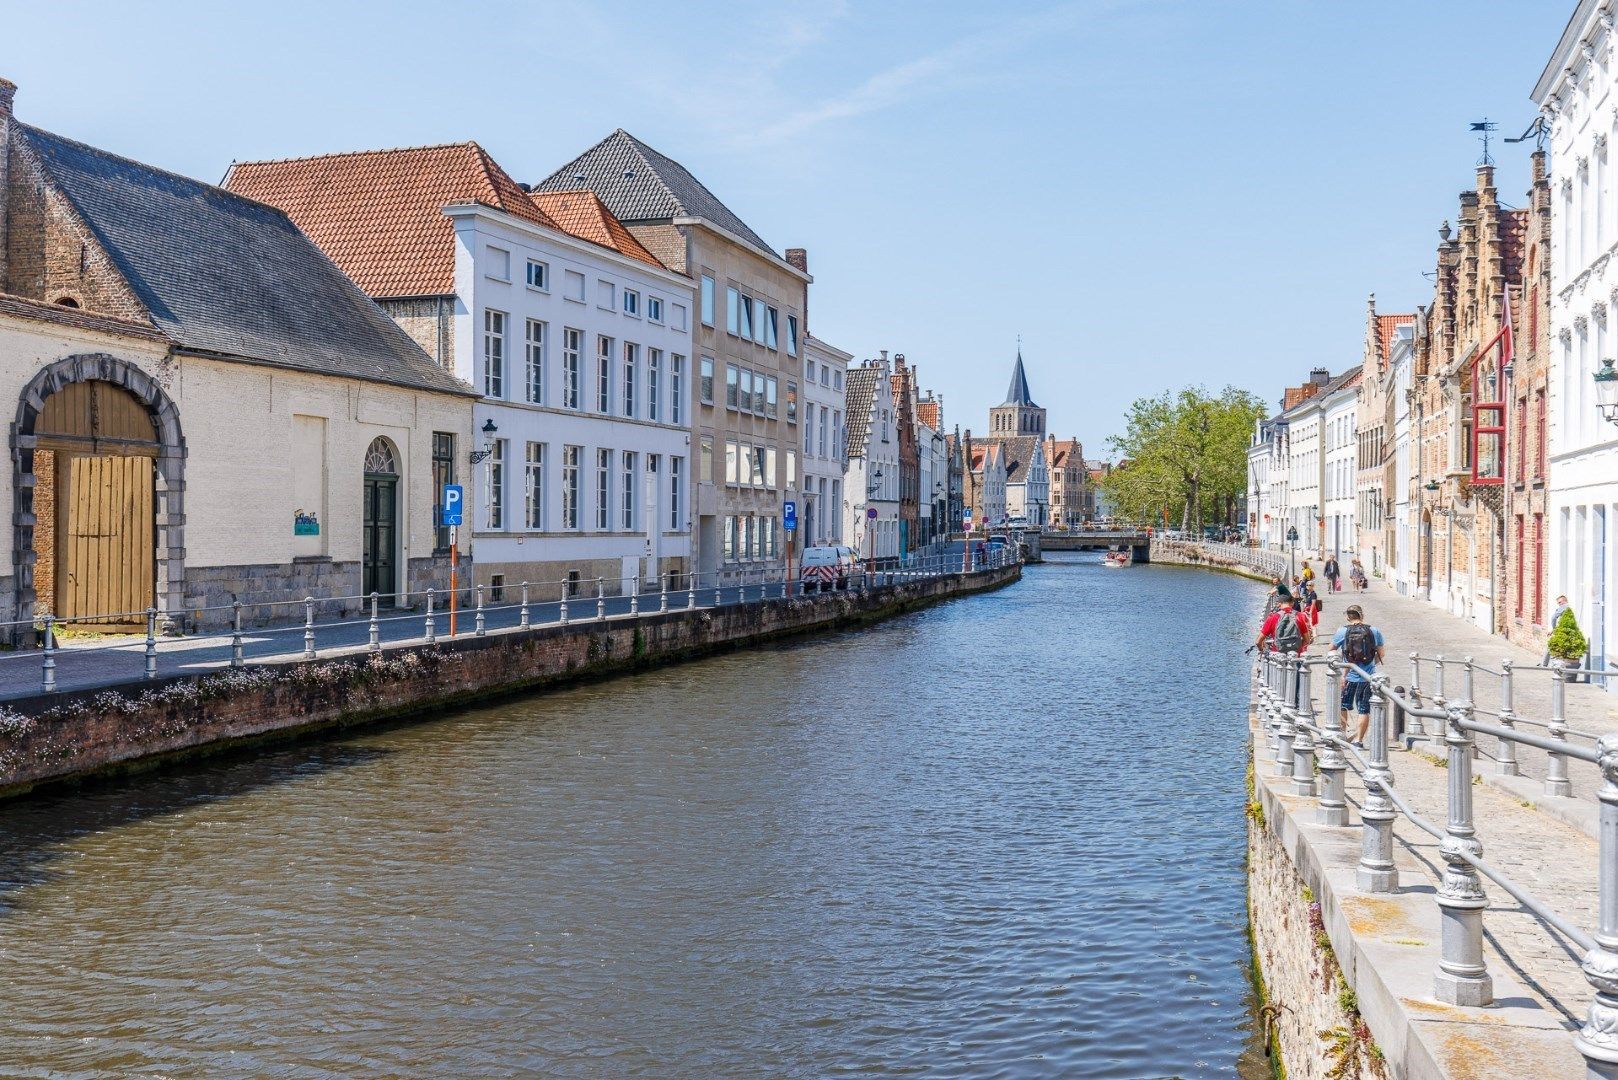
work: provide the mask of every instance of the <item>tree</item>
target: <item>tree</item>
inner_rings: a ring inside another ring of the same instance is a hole
[[[1109,449],[1120,458],[1119,465],[1101,483],[1120,516],[1142,521],[1166,521],[1168,512],[1177,510],[1182,530],[1217,521],[1232,523],[1236,501],[1246,490],[1246,454],[1253,427],[1265,412],[1263,403],[1253,394],[1227,386],[1216,396],[1210,396],[1202,386],[1135,400],[1127,413],[1125,433],[1109,438]]]

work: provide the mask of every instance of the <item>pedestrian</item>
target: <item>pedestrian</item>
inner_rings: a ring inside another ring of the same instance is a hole
[[[1549,630],[1554,631],[1561,618],[1562,614],[1569,610],[1570,606],[1566,595],[1557,595],[1555,608],[1548,624]],[[1551,655],[1547,644],[1540,666],[1545,667],[1550,665]]]
[[[1266,598],[1263,614],[1267,617],[1280,606],[1282,595],[1289,591],[1280,576],[1273,576],[1272,581],[1272,587]]]
[[[1334,552],[1324,564],[1323,571],[1329,585],[1329,591],[1334,592],[1340,591],[1340,579],[1341,573],[1340,564]]]
[[[1362,610],[1358,605],[1350,605],[1345,612],[1347,621],[1336,633],[1333,640],[1333,651],[1350,664],[1344,679],[1340,708],[1343,729],[1347,732],[1351,711],[1359,714],[1352,743],[1357,749],[1365,750],[1364,742],[1368,730],[1372,687],[1369,676],[1374,675],[1377,663],[1384,659],[1384,638],[1379,630],[1365,622]]]
[[[1350,573],[1351,581],[1357,591],[1362,592],[1367,588],[1368,580],[1361,562],[1357,557],[1352,560]]]
[[[1302,653],[1307,649],[1312,635],[1308,620],[1294,608],[1294,599],[1290,591],[1282,589],[1279,607],[1265,618],[1254,646],[1261,650],[1272,649],[1282,653]]]
[[[1303,583],[1312,583],[1315,577],[1315,573],[1307,559],[1302,562],[1301,576]]]

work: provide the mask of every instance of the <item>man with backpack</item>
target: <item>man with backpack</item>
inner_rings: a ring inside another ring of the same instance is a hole
[[[1344,731],[1348,730],[1349,713],[1358,712],[1358,722],[1352,745],[1362,750],[1369,726],[1372,685],[1367,676],[1375,673],[1376,665],[1384,659],[1384,642],[1382,633],[1364,621],[1362,609],[1357,605],[1350,605],[1345,612],[1348,622],[1335,633],[1332,647],[1342,659],[1353,665],[1345,674],[1340,704]]]
[[[1312,634],[1308,618],[1295,609],[1292,595],[1282,587],[1280,594],[1280,606],[1266,617],[1255,645],[1261,651],[1267,648],[1283,653],[1303,653],[1307,648]]]

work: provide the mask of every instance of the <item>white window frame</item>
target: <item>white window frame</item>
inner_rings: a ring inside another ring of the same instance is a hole
[[[583,331],[573,327],[564,327],[563,390],[562,407],[580,411],[582,403],[582,345]]]
[[[623,451],[622,455],[623,485],[621,504],[622,511],[621,518],[622,528],[627,532],[636,531],[637,513],[636,497],[639,485],[638,467],[639,457],[635,451]]]
[[[550,293],[550,277],[548,263],[541,260],[526,259],[525,279],[528,288],[543,293]]]
[[[577,532],[580,528],[580,512],[582,473],[582,445],[564,445],[563,450],[561,498],[562,530]]]
[[[649,294],[646,298],[646,317],[649,322],[660,324],[664,322],[664,303],[661,298]]]
[[[595,401],[597,414],[610,415],[612,400],[611,370],[616,359],[614,355],[616,339],[608,335],[600,334],[598,338],[596,393]]]
[[[670,455],[669,461],[670,493],[670,508],[669,531],[680,532],[682,524],[681,484],[684,458]]]
[[[638,379],[639,357],[639,345],[625,340],[623,352],[623,378],[620,396],[623,417],[631,419],[635,418],[635,397]]]
[[[483,388],[485,396],[497,399],[504,399],[505,377],[506,339],[508,323],[508,313],[491,308],[485,308],[483,343]]]
[[[596,508],[596,530],[602,532],[611,531],[612,514],[611,483],[613,468],[613,452],[607,448],[598,448],[596,466],[597,493]]]
[[[548,325],[541,320],[527,319],[526,324],[526,378],[525,392],[530,403],[542,405],[546,403],[546,369],[545,356],[548,339]]]
[[[628,317],[640,318],[640,292],[636,290],[625,288],[620,291],[622,312]]]
[[[660,385],[662,350],[654,348],[647,348],[647,409],[645,418],[653,422],[658,422],[660,409],[659,393],[661,389]]]
[[[526,513],[525,524],[528,531],[544,531],[545,515],[545,494],[544,473],[546,444],[529,440],[527,444],[525,476]]]
[[[507,283],[511,281],[511,250],[492,245],[485,245],[485,275],[491,280]]]
[[[684,365],[685,357],[681,354],[670,354],[670,424],[678,425],[684,422],[683,397]]]

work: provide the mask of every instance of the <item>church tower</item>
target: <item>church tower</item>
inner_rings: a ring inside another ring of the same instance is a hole
[[[1046,434],[1046,411],[1032,400],[1019,347],[1006,401],[990,410],[990,438],[998,439],[1029,435],[1043,441]]]

